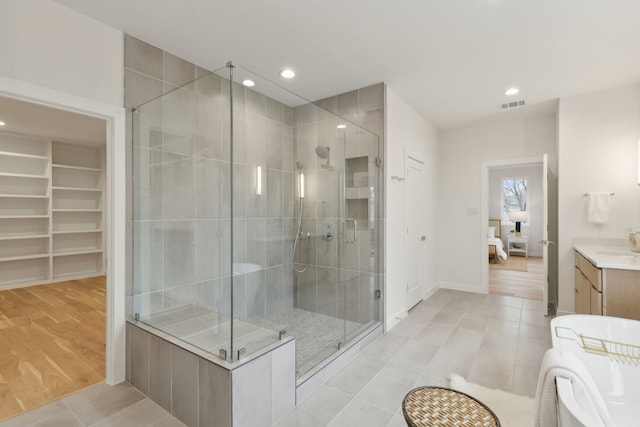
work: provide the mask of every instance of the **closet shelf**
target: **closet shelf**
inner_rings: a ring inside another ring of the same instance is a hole
[[[52,234],[55,235],[77,234],[86,233],[100,233],[104,230],[100,229],[88,229],[86,230],[80,230],[60,231],[53,231]]]
[[[0,258],[0,262],[16,261],[20,260],[39,259],[44,258],[48,258],[49,254],[47,252],[46,254],[24,255],[23,256],[9,257]]]
[[[75,187],[65,187],[55,186],[51,188],[53,189],[51,190],[70,191],[76,191],[95,192],[102,192],[102,189],[96,188]]]
[[[48,180],[49,178],[48,176],[44,175],[23,174],[7,173],[1,173],[0,171],[0,177],[8,177],[21,178],[40,179],[44,179]]]
[[[0,219],[23,219],[42,218],[49,218],[49,215],[0,215]]]
[[[54,257],[69,256],[77,255],[92,254],[101,253],[104,251],[101,249],[91,249],[87,250],[79,250],[64,252],[55,252],[51,255]]]
[[[48,160],[48,156],[46,156],[27,154],[20,153],[5,151],[0,151],[0,156],[9,157],[24,158],[29,159],[33,159]]]
[[[12,198],[33,199],[49,199],[49,195],[36,195],[16,194],[0,194],[0,198]]]
[[[102,169],[98,168],[86,167],[67,165],[61,164],[53,164],[52,167],[55,168],[66,169],[81,170],[95,172],[102,172]]]
[[[39,235],[24,235],[4,236],[0,236],[0,241],[15,240],[36,239],[48,238],[50,236],[47,234],[43,234]]]
[[[103,211],[100,209],[52,209],[52,212],[56,213],[59,212],[74,212],[79,213],[77,212],[84,213],[100,213]]]

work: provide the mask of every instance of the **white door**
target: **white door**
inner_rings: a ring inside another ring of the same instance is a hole
[[[550,307],[554,313],[557,306],[558,286],[557,280],[558,276],[558,265],[557,248],[556,244],[558,235],[557,218],[557,179],[552,171],[549,167],[548,157],[545,153],[543,157],[542,189],[543,187],[543,221],[542,236],[544,285],[543,292],[543,308],[545,315],[548,315]]]
[[[410,309],[424,299],[425,269],[425,250],[426,246],[424,198],[421,196],[423,192],[422,185],[424,164],[408,156],[405,177],[405,268],[407,284],[406,308]]]

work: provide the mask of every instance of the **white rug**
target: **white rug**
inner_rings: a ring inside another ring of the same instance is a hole
[[[500,421],[502,427],[531,427],[534,423],[535,419],[534,412],[535,399],[525,396],[518,395],[499,390],[494,390],[476,384],[470,383],[460,376],[453,373],[449,381],[451,388],[467,394],[477,399],[486,405],[496,414]]]

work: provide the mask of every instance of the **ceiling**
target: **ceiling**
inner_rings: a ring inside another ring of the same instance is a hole
[[[315,100],[383,81],[398,95],[438,128],[450,127],[502,113],[501,104],[510,100],[525,99],[527,105],[637,82],[640,76],[640,0],[300,0],[135,0],[88,1],[84,0],[55,0],[60,3],[208,69],[216,69],[230,60],[263,76],[310,100]],[[298,77],[285,82],[277,73],[286,66],[294,68]],[[512,85],[521,90],[513,99],[502,93]]]
[[[0,127],[0,131],[46,138],[60,141],[104,145],[106,141],[106,124],[105,120],[87,116],[63,110],[11,98],[0,96],[0,119],[7,125]]]

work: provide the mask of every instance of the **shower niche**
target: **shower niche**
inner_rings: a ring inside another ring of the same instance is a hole
[[[188,425],[203,417],[220,420],[219,425],[270,425],[294,406],[317,382],[309,379],[327,377],[331,364],[352,354],[382,330],[377,218],[381,210],[376,161],[381,149],[375,135],[303,99],[240,67],[228,65],[133,109],[133,317],[128,321],[129,381],[160,404],[192,409],[180,419]],[[170,383],[169,396],[154,396],[153,380]],[[173,379],[169,365],[190,374]],[[212,406],[207,400],[212,393],[222,397]],[[199,397],[192,402],[181,401],[194,393]]]

